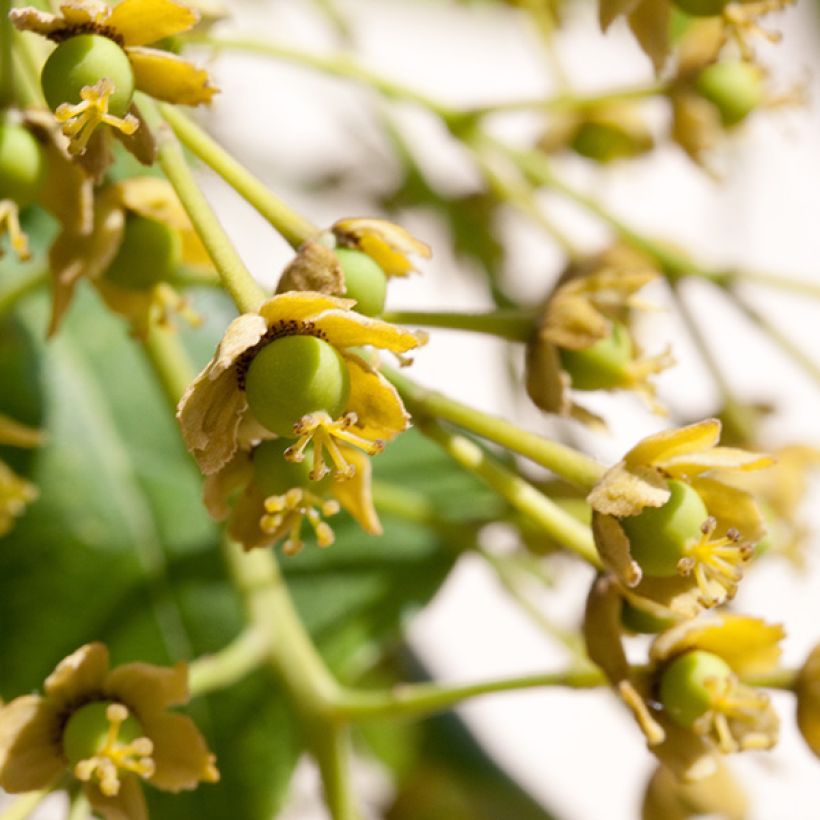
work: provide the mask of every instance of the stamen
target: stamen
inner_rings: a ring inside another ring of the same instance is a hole
[[[19,208],[16,202],[10,199],[2,199],[0,203],[0,235],[2,235],[4,227],[9,236],[10,244],[20,261],[26,261],[31,258],[27,237],[21,228],[19,218]]]
[[[356,413],[349,413],[334,421],[327,412],[322,411],[304,416],[294,427],[294,434],[298,437],[296,443],[284,451],[284,457],[292,462],[301,463],[305,457],[305,451],[309,443],[313,441],[313,468],[310,473],[310,480],[319,481],[331,472],[338,481],[351,479],[355,474],[355,467],[346,461],[338,445],[336,439],[362,450],[369,455],[374,455],[384,450],[384,442],[380,440],[372,441],[357,435],[348,429],[357,423]],[[334,468],[330,468],[325,462],[324,454],[326,449]]]
[[[712,538],[717,526],[716,518],[710,516],[701,527],[701,537],[686,544],[686,557],[681,558],[677,566],[678,572],[683,576],[693,575],[701,593],[699,601],[705,608],[711,608],[733,598],[743,574],[742,566],[753,556],[753,548],[748,544],[740,544],[741,533],[734,529],[729,529],[724,537]],[[716,594],[715,588],[716,584],[722,591]]]
[[[260,518],[260,527],[263,532],[278,537],[287,533],[288,537],[283,547],[285,555],[294,555],[303,548],[304,542],[301,538],[301,530],[304,519],[308,520],[314,531],[318,546],[324,548],[334,544],[335,537],[332,528],[321,518],[332,516],[339,512],[340,506],[336,500],[325,500],[302,488],[292,488],[283,495],[268,497],[264,503],[266,514]]]
[[[62,132],[69,140],[69,152],[75,155],[83,154],[91,137],[98,125],[107,124],[127,135],[133,134],[139,126],[139,120],[130,113],[123,118],[118,118],[108,113],[109,100],[115,89],[113,82],[107,78],[103,78],[93,86],[85,86],[80,93],[82,102],[75,104],[63,103],[55,110],[55,117],[62,125]]]
[[[79,761],[74,768],[74,774],[80,781],[89,782],[94,778],[98,779],[100,791],[107,796],[118,795],[121,783],[118,775],[121,771],[135,774],[146,780],[154,774],[155,765],[151,757],[153,750],[153,743],[148,737],[140,737],[126,744],[118,741],[119,733],[122,725],[129,717],[128,709],[120,703],[109,704],[106,710],[106,717],[109,722],[107,734],[102,747],[93,757]]]
[[[723,19],[727,38],[731,38],[737,45],[743,59],[749,61],[753,59],[754,53],[748,41],[757,35],[773,43],[779,42],[782,38],[781,33],[769,31],[763,28],[757,23],[757,19],[770,13],[780,11],[792,4],[797,0],[760,0],[760,2],[752,2],[748,3],[736,2],[729,3],[723,11]]]

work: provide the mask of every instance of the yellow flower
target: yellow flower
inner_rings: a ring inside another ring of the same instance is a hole
[[[657,636],[649,649],[649,665],[630,667],[622,641],[623,630],[620,622],[621,590],[613,577],[602,576],[594,583],[587,602],[584,632],[590,659],[602,668],[612,686],[633,714],[653,754],[679,778],[690,781],[708,777],[717,770],[717,754],[771,748],[777,740],[779,722],[768,695],[741,682],[743,676],[767,673],[776,667],[780,654],[779,643],[784,635],[783,628],[749,616],[727,615],[707,620],[691,620],[680,623]],[[706,653],[725,669],[725,674],[704,677],[698,710],[691,722],[677,719],[663,699],[664,677],[675,661],[693,653]]]
[[[143,287],[129,287],[106,278],[106,273],[116,258],[123,241],[129,216],[142,217],[165,225],[178,235],[182,250],[182,261],[193,267],[205,267],[211,265],[208,256],[170,184],[165,180],[153,177],[134,177],[104,188],[97,196],[93,213],[93,229],[85,234],[65,228],[49,249],[53,299],[49,335],[56,332],[73,296],[74,290],[81,279],[90,279],[110,309],[128,319],[136,336],[143,336],[153,322],[167,322],[172,311],[181,313],[194,324],[199,319],[188,310],[184,299],[165,281]]]
[[[668,351],[654,357],[642,357],[638,346],[628,326],[631,308],[648,307],[634,294],[659,275],[642,256],[623,246],[615,245],[601,254],[571,266],[564,274],[545,304],[537,331],[526,347],[526,388],[534,403],[547,412],[574,417],[587,423],[600,424],[602,420],[575,402],[571,390],[574,386],[569,357],[584,353],[612,338],[616,332],[623,335],[621,346],[623,354],[609,371],[593,374],[591,383],[581,383],[581,389],[634,389],[658,410],[649,377],[673,364]],[[576,374],[576,388],[581,374]]]
[[[147,812],[139,781],[144,779],[159,789],[174,792],[196,788],[199,783],[219,780],[214,758],[190,717],[167,712],[167,708],[188,701],[187,666],[182,662],[169,669],[143,663],[130,663],[109,670],[108,650],[102,643],[90,643],[61,661],[44,683],[44,695],[23,695],[0,708],[0,786],[11,794],[48,788],[68,769],[80,782],[93,808],[108,818],[147,820]]]
[[[725,471],[749,471],[772,464],[770,457],[740,449],[716,446],[720,436],[721,422],[712,419],[678,429],[668,430],[642,440],[625,455],[623,460],[607,471],[588,497],[593,513],[592,526],[597,548],[606,567],[616,575],[625,588],[628,596],[637,596],[642,606],[651,606],[653,602],[663,609],[687,616],[695,615],[699,607],[713,607],[732,597],[742,576],[742,565],[751,558],[754,546],[766,534],[763,519],[755,497],[722,479]],[[681,546],[683,552],[670,573],[645,571],[632,554],[637,545],[631,542],[626,530],[634,527],[633,520],[647,509],[663,507],[673,496],[673,485],[694,497],[707,514]]]
[[[206,478],[203,491],[205,506],[216,521],[229,520],[228,533],[247,550],[274,545],[284,539],[283,551],[290,556],[299,552],[304,545],[301,533],[305,519],[310,524],[320,548],[330,546],[334,540],[332,528],[324,519],[337,513],[340,507],[346,509],[368,534],[379,535],[382,529],[372,501],[370,461],[367,455],[351,447],[343,446],[339,448],[346,462],[356,467],[354,475],[347,481],[303,481],[290,487],[292,468],[282,457],[279,475],[273,476],[260,475],[260,464],[253,459],[260,446],[268,448],[271,444],[263,444],[239,450],[223,468]],[[276,466],[265,463],[263,470],[276,470]],[[272,482],[274,490],[265,490]]]
[[[26,506],[38,497],[38,491],[35,486],[16,475],[4,462],[0,459],[0,537],[11,529],[14,518],[22,514]],[[40,432],[16,422],[5,415],[0,414],[0,445],[7,445],[17,447],[36,447],[42,443],[43,438]]]
[[[270,343],[287,336],[314,336],[328,343],[342,356],[349,380],[349,395],[343,415],[335,420],[326,413],[314,413],[304,417],[293,427],[296,440],[287,457],[294,462],[303,461],[306,447],[312,442],[315,478],[322,478],[327,472],[323,454],[327,451],[337,475],[350,477],[355,471],[339,449],[339,443],[351,445],[371,454],[379,453],[386,443],[408,427],[409,417],[396,390],[378,371],[350,348],[370,346],[400,354],[416,348],[426,340],[426,336],[353,312],[353,301],[306,291],[279,294],[266,301],[256,313],[242,314],[229,325],[212,359],[189,387],[179,403],[177,415],[185,442],[205,475],[216,473],[232,459],[240,442],[240,421],[260,429],[249,408],[244,388],[245,376],[255,355]]]
[[[18,29],[37,33],[59,43],[79,34],[94,34],[109,38],[124,50],[132,69],[136,88],[157,99],[179,104],[196,105],[209,102],[218,89],[211,84],[208,73],[175,54],[145,46],[191,29],[200,19],[199,12],[177,0],[124,0],[113,7],[100,0],[69,0],[60,5],[60,13],[56,15],[30,7],[13,9],[9,17]],[[103,81],[84,89],[82,102],[57,112],[64,124],[64,133],[72,139],[74,153],[82,153],[97,125],[104,122],[114,127],[114,132],[125,137],[123,144],[139,156],[138,146],[129,139],[135,130],[147,131],[134,108],[122,120],[108,115],[108,100],[115,89]]]
[[[795,684],[797,725],[804,739],[814,754],[820,758],[820,643],[813,648],[799,672]]]

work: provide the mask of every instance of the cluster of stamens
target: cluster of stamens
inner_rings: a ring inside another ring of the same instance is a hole
[[[662,404],[655,399],[655,391],[649,379],[653,376],[675,365],[676,361],[669,347],[656,355],[638,358],[628,364],[627,369],[630,385],[644,400],[652,412],[661,415],[666,415],[666,411]]]
[[[313,465],[310,475],[310,480],[317,481],[332,473],[335,480],[346,480],[355,476],[355,467],[346,460],[338,444],[337,440],[362,450],[369,455],[376,455],[384,450],[384,442],[380,440],[373,441],[353,433],[350,428],[356,425],[358,420],[355,413],[351,412],[334,421],[327,412],[321,411],[304,416],[294,426],[293,431],[298,440],[284,452],[284,457],[291,462],[300,463],[304,461],[306,447],[313,442]],[[326,450],[332,464],[332,468],[326,463],[324,455]]]
[[[297,487],[289,490],[282,495],[268,497],[264,503],[266,513],[260,520],[260,527],[263,532],[272,535],[288,533],[283,548],[284,553],[291,556],[297,553],[305,546],[300,534],[303,522],[306,518],[314,530],[318,546],[324,548],[332,545],[335,539],[332,529],[321,517],[329,517],[338,513],[340,507],[337,501],[322,499],[310,491]]]
[[[107,706],[106,717],[110,725],[104,742],[96,754],[75,764],[74,773],[79,780],[89,782],[93,779],[98,780],[100,791],[107,796],[116,796],[120,789],[120,772],[132,773],[144,779],[150,778],[154,774],[155,765],[151,757],[153,750],[153,743],[148,737],[140,737],[126,744],[118,741],[121,726],[129,717],[129,710],[121,704],[114,703]]]
[[[734,528],[728,530],[724,536],[713,538],[717,525],[717,520],[711,516],[701,526],[701,534],[699,538],[690,542],[686,548],[686,556],[680,559],[677,567],[680,574],[684,576],[693,575],[701,594],[700,603],[707,608],[711,608],[734,596],[743,574],[742,566],[753,556],[753,547],[745,543],[740,543],[741,534]],[[723,589],[723,595],[715,595],[714,584]]]
[[[755,36],[760,36],[772,43],[778,43],[783,36],[778,32],[769,31],[758,24],[758,18],[774,12],[780,11],[792,4],[797,0],[760,0],[760,2],[731,2],[723,9],[723,18],[727,37],[733,40],[737,45],[742,57],[746,60],[752,60],[754,56],[753,50],[749,44],[749,40]]]
[[[16,202],[10,199],[2,199],[0,203],[0,236],[4,229],[8,233],[11,246],[20,260],[25,261],[29,259],[31,255],[29,249],[27,236],[21,229],[19,218],[19,208]]]
[[[745,731],[737,738],[737,723],[752,727],[759,723],[761,714],[766,710],[769,704],[769,697],[765,694],[742,684],[735,675],[708,678],[703,682],[710,696],[710,708],[694,723],[693,727],[696,733],[713,738],[721,752],[728,754],[739,750],[766,749],[772,746],[772,738],[764,731]]]
[[[110,79],[104,78],[92,86],[84,86],[80,93],[81,102],[76,104],[63,103],[56,108],[55,117],[62,125],[62,132],[69,140],[69,151],[75,155],[83,154],[93,133],[101,123],[114,127],[126,135],[133,135],[139,126],[139,120],[130,113],[123,118],[116,117],[108,113],[109,100],[116,88]]]

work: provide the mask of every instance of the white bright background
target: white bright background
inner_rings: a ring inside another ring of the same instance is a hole
[[[755,117],[723,153],[724,184],[717,186],[673,147],[663,147],[644,160],[601,171],[576,160],[564,164],[566,176],[608,202],[621,217],[653,234],[675,240],[707,261],[818,279],[820,168],[818,108],[811,105]],[[323,226],[342,216],[360,215],[367,205],[346,193],[309,195],[297,181],[346,165],[360,168],[372,190],[390,188],[391,163],[378,126],[379,99],[372,92],[288,64],[234,53],[222,55],[211,67],[223,91],[205,120],[212,133],[286,199]],[[630,820],[637,817],[643,786],[654,766],[635,724],[608,691],[580,693],[552,690],[491,696],[467,704],[459,711],[489,750],[537,798],[564,820]],[[351,24],[358,60],[383,73],[455,106],[549,94],[551,82],[536,36],[524,15],[494,5],[365,0],[346,0],[337,6]],[[481,563],[465,558],[431,605],[411,623],[410,641],[433,673],[443,681],[466,681],[561,668],[565,656],[517,612]],[[630,397],[606,397],[595,405],[612,421],[612,435],[592,439],[573,426],[556,427],[526,403],[504,394],[505,355],[500,343],[440,330],[417,356],[411,375],[481,408],[515,418],[530,429],[574,434],[603,460],[613,461],[638,438],[660,426]],[[799,439],[820,445],[820,395],[806,377],[722,302],[693,287],[693,304],[738,392],[760,399],[779,399],[780,413],[766,428],[773,446]],[[773,753],[738,756],[735,768],[750,792],[753,820],[820,818],[820,767],[795,732],[791,698],[775,696],[783,721],[782,742]],[[737,608],[786,623],[785,663],[797,665],[820,635],[820,572],[816,537],[807,572],[799,572],[776,559],[749,573],[737,598]],[[560,42],[560,55],[576,88],[591,91],[651,80],[648,63],[619,25],[605,38],[598,32],[592,6],[576,3]],[[403,223],[433,246],[435,254],[422,276],[392,286],[390,308],[490,308],[482,286],[460,268],[433,221],[411,212]],[[311,0],[229,3],[235,21],[219,29],[325,54],[337,50],[338,38]],[[715,390],[673,315],[661,311],[647,322],[646,346],[652,351],[672,340],[680,366],[660,380],[662,395],[684,418],[700,417],[714,410]],[[291,253],[258,216],[212,175],[202,174],[206,191],[257,278],[271,284]],[[780,47],[761,47],[779,89],[801,82],[816,98],[820,39],[814,6],[805,3],[770,22],[786,34]],[[408,104],[391,106],[432,181],[448,191],[469,191],[478,185],[474,169],[430,115]],[[560,269],[560,257],[547,238],[512,212],[504,225],[511,248],[508,265],[519,293],[537,298]],[[816,302],[759,288],[751,292],[758,305],[820,362],[820,313]],[[555,589],[531,590],[548,615],[570,626],[578,624],[590,573],[568,561]],[[320,820],[327,815],[311,794],[319,789],[316,774],[306,762],[298,770],[288,820]],[[575,208],[546,196],[546,210],[592,249],[605,241],[607,234]],[[494,120],[504,137],[531,137],[539,123],[527,114]],[[377,770],[367,765],[357,775],[373,807],[390,792]]]

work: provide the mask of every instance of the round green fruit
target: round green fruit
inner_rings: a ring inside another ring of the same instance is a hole
[[[580,390],[594,390],[614,388],[623,384],[626,376],[626,370],[633,357],[633,349],[628,330],[622,323],[615,321],[612,325],[612,333],[586,349],[576,350],[560,348],[559,353],[562,368],[570,375],[572,388]]]
[[[10,199],[17,203],[19,208],[23,208],[35,200],[42,187],[46,172],[46,158],[42,147],[33,135],[22,125],[7,123],[0,123],[0,199]]]
[[[678,561],[685,556],[687,544],[700,536],[700,526],[710,516],[699,494],[688,484],[672,479],[668,483],[671,494],[669,499],[662,507],[646,507],[638,515],[621,518],[620,523],[629,540],[631,555],[647,576],[668,577],[676,574]]]
[[[105,746],[110,725],[106,712],[111,703],[107,701],[96,701],[82,706],[71,715],[63,731],[62,742],[64,754],[72,765],[95,756]],[[144,735],[141,725],[135,718],[129,715],[119,728],[117,739],[119,743],[127,744]]]
[[[122,287],[137,290],[146,290],[159,283],[169,279],[182,262],[182,242],[178,232],[158,221],[134,214],[130,214],[126,221],[122,242],[115,258],[106,272],[107,280]]]
[[[64,41],[51,53],[43,67],[41,75],[42,89],[49,105],[54,111],[62,103],[76,104],[81,101],[80,91],[87,86],[93,86],[103,78],[111,80],[115,89],[108,102],[108,112],[117,117],[123,117],[129,109],[134,91],[134,76],[128,57],[122,48],[109,38],[93,34],[82,34]]]
[[[659,695],[661,703],[673,721],[684,728],[690,728],[698,718],[711,708],[712,700],[706,681],[712,679],[725,679],[732,676],[732,670],[724,660],[715,654],[699,650],[693,650],[677,657],[664,669],[660,681]]]
[[[328,343],[314,336],[296,335],[276,339],[265,347],[253,358],[245,378],[245,388],[249,406],[257,420],[277,436],[294,438],[293,426],[305,415],[323,411],[335,419],[345,410],[349,394],[349,376],[346,364],[340,354]]]
[[[696,81],[696,88],[699,94],[713,104],[717,108],[724,126],[730,127],[741,122],[754,110],[759,107],[763,100],[764,93],[762,72],[758,67],[748,62],[737,60],[715,63],[702,70]]]
[[[310,480],[310,474],[313,461],[311,445],[306,448],[304,461],[292,462],[285,458],[284,452],[293,442],[288,439],[279,439],[264,442],[256,447],[253,452],[254,479],[257,486],[268,496],[282,495],[292,488],[301,487],[308,489],[312,492],[321,494],[331,482],[331,478],[327,477],[318,482]]]
[[[673,0],[676,6],[687,15],[698,17],[704,17],[721,15],[729,0]]]
[[[356,300],[355,311],[368,316],[376,316],[382,313],[385,303],[387,282],[384,272],[381,268],[371,257],[364,253],[356,250],[340,248],[335,250],[344,274],[345,297]]]

